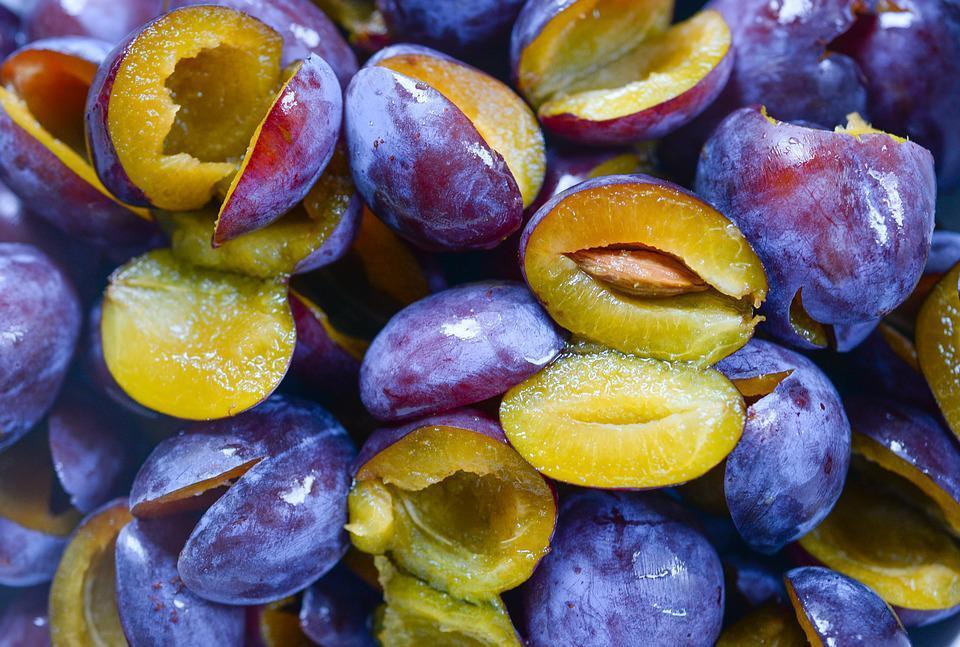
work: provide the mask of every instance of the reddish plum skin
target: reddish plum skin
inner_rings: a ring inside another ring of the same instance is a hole
[[[81,316],[77,295],[69,281],[47,256],[32,246],[13,243],[0,243],[0,449],[8,447],[34,426],[53,404],[73,354],[80,330]]]
[[[929,251],[934,222],[935,182],[932,155],[912,142],[898,143],[881,134],[848,135],[769,121],[756,106],[735,111],[715,131],[703,149],[697,172],[696,192],[736,224],[758,254],[767,272],[770,288],[762,313],[767,317],[766,330],[778,340],[800,348],[816,347],[797,333],[790,323],[790,306],[797,292],[802,289],[802,303],[808,313],[821,324],[849,325],[873,322],[891,311],[908,297],[920,278]]]
[[[522,221],[523,203],[519,188],[503,157],[491,148],[464,114],[435,89],[375,64],[377,60],[402,53],[432,51],[405,46],[384,49],[353,78],[346,94],[346,133],[354,181],[358,190],[374,213],[404,238],[428,251],[456,251],[492,248],[518,229]]]
[[[309,587],[304,594],[300,614],[300,625],[305,634],[318,645],[336,645],[340,647],[373,647],[377,644],[370,629],[368,620],[374,609],[381,602],[381,597],[366,583],[343,566],[339,565],[329,573]]]
[[[48,586],[39,586],[33,588],[20,591],[12,602],[5,608],[0,616],[0,634],[3,638],[3,644],[7,647],[49,647],[50,641],[48,610]]]
[[[328,164],[334,152],[341,126],[343,107],[341,90],[331,67],[320,57],[311,55],[288,82],[266,117],[238,182],[228,200],[222,207],[214,234],[214,243],[221,243],[269,224],[287,212],[303,199]]]
[[[129,483],[133,465],[132,448],[127,444],[125,436],[130,431],[128,422],[119,412],[86,391],[73,388],[60,397],[49,414],[47,422],[51,454],[55,471],[65,492],[70,495],[71,504],[82,513],[86,514],[120,494]]]
[[[905,630],[891,608],[869,588],[853,579],[824,567],[800,567],[786,573],[785,580],[792,587],[800,606],[823,644],[875,646],[909,646],[910,642]]]
[[[357,70],[357,58],[334,24],[325,13],[309,0],[175,0],[171,3],[170,10],[185,6],[215,4],[236,9],[257,18],[280,33],[284,40],[283,65],[306,58],[315,53],[332,67],[342,87],[345,88]]]
[[[561,505],[560,519],[552,548],[530,580],[521,587],[523,618],[531,647],[543,645],[615,645],[640,644],[652,647],[679,645],[713,645],[720,631],[724,604],[723,576],[719,557],[701,533],[688,525],[686,513],[672,502],[658,494],[647,494],[580,490],[568,497]]]
[[[381,420],[396,421],[439,412],[478,402],[501,394],[540,370],[562,350],[564,342],[558,330],[528,290],[520,283],[487,281],[452,288],[421,300],[395,315],[370,346],[360,370],[360,392],[362,401],[372,415]]]
[[[208,645],[212,647],[227,647],[242,644],[244,632],[244,609],[210,602],[194,594],[182,582],[177,572],[177,556],[196,519],[187,516],[150,520],[134,519],[119,532],[116,545],[117,585],[117,605],[125,635],[132,645],[168,645],[173,646]]]
[[[770,554],[807,533],[828,514],[841,494],[850,461],[851,431],[839,395],[830,381],[814,363],[799,354],[768,342],[754,339],[737,352],[718,363],[717,369],[732,380],[792,371],[772,392],[749,406],[742,439],[726,459],[724,490],[728,508],[737,530],[752,549]]]
[[[478,0],[468,3],[451,0],[377,0],[377,7],[383,15],[389,30],[396,40],[422,43],[448,52],[461,53],[473,52],[485,46],[499,45],[509,33],[513,23],[524,4],[524,0]]]
[[[291,293],[290,302],[297,332],[297,340],[291,365],[291,373],[316,392],[321,393],[330,393],[344,396],[355,395],[359,384],[360,361],[331,339],[322,324],[315,318],[310,309],[295,294]]]
[[[26,587],[50,581],[56,570],[68,540],[64,537],[58,537],[23,527],[12,521],[0,516],[0,585],[14,587]]]
[[[344,526],[347,521],[347,497],[350,487],[349,467],[356,452],[345,430],[335,422],[288,451],[262,461],[250,470],[204,514],[185,545],[178,562],[179,575],[192,590],[206,599],[231,604],[259,604],[281,599],[305,587],[329,571],[346,552],[349,542]]]
[[[24,30],[29,41],[59,36],[82,36],[100,39],[113,44],[118,42],[134,29],[161,14],[164,8],[164,0],[86,0],[80,4],[66,0],[35,0],[24,16]]]

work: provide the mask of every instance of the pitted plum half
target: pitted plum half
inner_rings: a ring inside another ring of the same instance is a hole
[[[542,183],[545,166],[545,147],[538,123],[526,105],[508,86],[475,68],[426,47],[394,46],[378,53],[352,80],[346,96],[346,130],[351,166],[358,189],[371,210],[399,234],[426,250],[447,251],[493,248],[520,227],[523,209],[534,201]]]
[[[121,204],[102,184],[88,160],[84,129],[84,111],[88,93],[99,65],[110,49],[110,44],[95,39],[72,37],[37,41],[11,54],[0,68],[0,143],[4,153],[0,158],[0,175],[13,191],[30,204],[30,209],[66,232],[98,245],[118,244],[129,245],[146,240],[153,230],[148,211]]]
[[[87,120],[92,158],[99,177],[114,194],[131,203],[174,211],[201,209],[217,194],[223,195],[213,240],[217,244],[267,225],[301,201],[333,155],[342,117],[342,95],[334,71],[316,55],[281,69],[282,36],[263,23],[236,10],[220,6],[190,6],[171,11],[134,32],[101,67],[88,99]],[[144,122],[143,114],[154,115]]]
[[[131,519],[125,500],[117,500],[106,505],[90,514],[77,529],[65,551],[52,583],[50,593],[50,623],[52,644],[74,647],[86,645],[125,645],[126,641],[119,617],[116,599],[116,567],[115,550],[118,534]]]
[[[721,462],[739,441],[744,427],[745,408],[743,398],[731,382],[715,369],[628,356],[611,350],[594,353],[563,355],[547,368],[506,393],[500,408],[500,418],[511,444],[532,465],[549,478],[581,486],[603,488],[650,488],[681,484],[702,475]]]
[[[521,91],[538,110],[538,116],[546,128],[568,139],[589,144],[616,144],[661,137],[695,118],[716,98],[728,80],[733,64],[730,29],[721,14],[712,10],[703,11],[684,22],[671,27],[672,1],[581,0],[562,2],[535,0],[527,3],[514,26],[511,49],[514,78]]]
[[[105,295],[101,325],[104,359],[114,379],[132,399],[149,408],[174,417],[203,420],[235,415],[263,401],[279,385],[290,363],[295,344],[295,328],[289,306],[285,281],[277,279],[265,280],[187,265],[177,260],[169,250],[158,250],[136,258],[114,272]]]
[[[942,277],[930,293],[917,315],[915,337],[919,365],[933,393],[942,414],[954,433],[960,438],[960,363],[960,282],[960,262]]]
[[[627,353],[667,360],[687,360],[711,364],[741,347],[750,339],[759,320],[753,312],[764,300],[768,284],[760,261],[736,226],[708,205],[677,185],[643,175],[618,175],[589,180],[558,195],[544,205],[526,226],[521,243],[521,263],[528,284],[556,322],[574,333]]]
[[[383,647],[417,647],[421,645],[468,645],[476,647],[520,647],[521,643],[504,605],[499,597],[474,603],[462,600],[432,588],[426,583],[399,570],[385,556],[375,558],[386,603],[376,617],[374,631]]]
[[[509,446],[498,424],[472,410],[461,410],[413,422],[399,428],[378,430],[363,446],[349,499],[350,521],[347,527],[354,545],[365,552],[389,556],[399,567],[452,596],[475,601],[488,599],[525,581],[548,549],[557,514],[552,487]]]

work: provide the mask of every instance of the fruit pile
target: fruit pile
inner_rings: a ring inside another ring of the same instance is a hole
[[[9,0],[0,5],[0,645],[7,647],[296,647],[671,647],[781,645],[947,646],[960,611],[960,232],[960,119],[960,3],[952,0],[661,0]]]

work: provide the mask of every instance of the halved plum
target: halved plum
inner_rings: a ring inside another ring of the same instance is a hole
[[[399,570],[386,557],[375,557],[376,563],[386,603],[379,614],[374,629],[377,638],[383,647],[417,647],[421,645],[469,645],[477,647],[521,647],[521,642],[500,597],[474,603],[462,600],[432,588],[426,583]]]
[[[238,414],[265,399],[278,385],[288,369],[295,345],[295,327],[289,307],[285,280],[264,280],[181,264],[169,250],[158,250],[139,257],[114,272],[104,298],[101,327],[104,358],[113,377],[129,396],[144,406],[175,417],[190,419],[212,419]]]
[[[85,647],[89,645],[125,645],[126,641],[117,610],[116,595],[116,569],[115,548],[118,534],[131,519],[125,500],[116,500],[90,514],[80,525],[67,546],[50,588],[50,627],[52,644],[66,647]]]
[[[500,407],[500,418],[510,442],[532,466],[550,478],[582,486],[604,488],[649,488],[680,484],[702,475],[722,461],[735,447],[744,429],[745,409],[743,398],[731,382],[715,369],[629,356],[611,350],[585,354],[565,354],[535,376],[507,392]]]
[[[766,330],[779,341],[800,348],[834,347],[847,351],[863,334],[847,340],[834,326],[870,325],[892,311],[908,297],[922,275],[933,233],[936,186],[932,155],[917,144],[870,128],[856,113],[849,116],[847,125],[833,131],[776,121],[761,107],[754,106],[736,111],[718,126],[703,149],[697,172],[696,192],[732,220],[754,247],[768,273],[771,294],[763,310]]]
[[[53,577],[67,543],[67,538],[30,529],[6,518],[0,516],[0,585],[7,587],[26,587],[50,581]]]
[[[129,207],[117,201],[100,181],[87,159],[83,119],[86,100],[97,69],[111,47],[109,43],[87,38],[74,37],[36,41],[8,56],[0,69],[0,145],[5,152],[0,158],[0,178],[39,215],[68,234],[101,246],[130,246],[144,243],[155,230],[146,211]]]
[[[426,250],[453,251],[493,248],[520,227],[524,207],[532,203],[541,185],[545,166],[544,141],[536,120],[524,102],[503,83],[470,66],[428,48],[405,45],[383,49],[354,77],[346,94],[346,131],[351,166],[358,189],[373,212],[403,237]]]
[[[213,243],[219,243],[272,222],[302,200],[333,155],[341,123],[342,99],[339,84],[329,65],[315,55],[282,71],[280,64],[282,37],[268,26],[240,11],[224,7],[203,5],[178,8],[149,23],[130,36],[100,68],[89,95],[86,118],[92,158],[99,178],[114,194],[131,203],[175,211],[200,209],[221,191],[224,195]],[[156,116],[145,123],[141,115],[149,113]]]
[[[931,389],[943,416],[953,432],[960,439],[960,376],[957,371],[960,366],[960,271],[960,262],[940,279],[924,302],[917,317],[915,336],[919,365]]]
[[[486,600],[525,581],[548,549],[556,518],[556,504],[551,486],[510,447],[498,424],[476,411],[465,409],[413,422],[398,428],[377,430],[362,447],[349,500],[350,522],[346,527],[355,546],[364,552],[387,556],[401,568],[454,597],[475,601]]]
[[[735,623],[725,628],[715,647],[745,647],[749,645],[785,647],[808,647],[810,643],[800,626],[794,612],[790,609],[774,602],[760,607]]]
[[[759,320],[752,311],[765,299],[767,285],[763,267],[743,235],[729,220],[686,190],[668,182],[643,175],[618,175],[597,178],[577,185],[548,201],[526,225],[521,243],[521,260],[526,281],[555,321],[572,332],[624,352],[662,359],[712,363],[746,344]]]
[[[662,137],[695,118],[718,96],[729,78],[733,65],[730,30],[720,12],[705,10],[684,22],[670,27],[673,2],[661,0],[629,3],[622,0],[532,0],[525,5],[514,26],[510,57],[517,86],[537,109],[539,118],[548,130],[574,141],[589,144],[619,144]]]

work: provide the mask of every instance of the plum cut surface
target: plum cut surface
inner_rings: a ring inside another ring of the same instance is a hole
[[[918,362],[943,415],[954,434],[960,438],[960,378],[957,373],[960,368],[960,297],[958,293],[960,277],[960,262],[949,270],[931,291],[917,315],[915,336]]]

